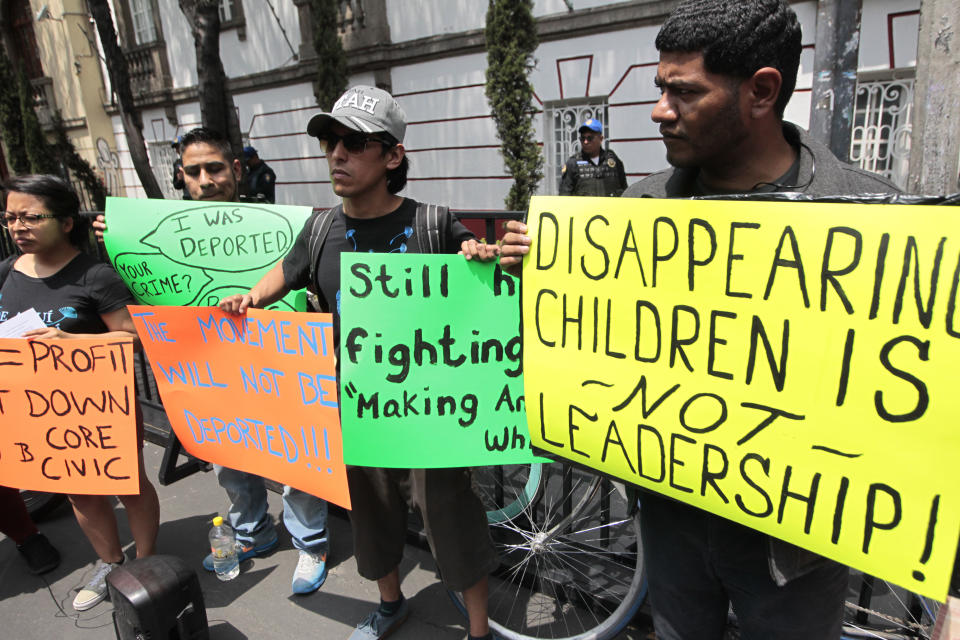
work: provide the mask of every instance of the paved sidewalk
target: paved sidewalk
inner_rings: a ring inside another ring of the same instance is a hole
[[[322,588],[315,595],[293,596],[289,587],[298,556],[281,524],[280,546],[268,556],[245,561],[238,579],[225,583],[200,568],[201,559],[208,551],[207,535],[212,517],[229,506],[212,472],[196,474],[164,488],[155,481],[163,449],[150,443],[145,446],[146,468],[160,495],[161,517],[158,553],[176,555],[198,570],[213,640],[276,639],[292,640],[301,638],[346,639],[354,627],[379,602],[375,584],[361,578],[356,572],[348,519],[332,510],[329,525],[331,535],[330,574]],[[7,640],[86,640],[115,638],[109,601],[79,614],[71,608],[76,589],[85,583],[96,560],[68,505],[63,505],[38,525],[63,555],[61,565],[55,571],[40,577],[29,575],[12,541],[0,535],[0,638]],[[412,618],[392,637],[398,640],[458,640],[466,637],[463,621],[436,578],[435,565],[428,552],[408,544],[401,570],[404,592],[412,604]],[[122,540],[132,541],[122,507],[117,510]],[[280,496],[270,491],[270,512],[277,518],[281,509]],[[633,640],[646,637],[646,631],[628,630],[620,638]],[[129,558],[134,553],[132,542],[125,546]]]

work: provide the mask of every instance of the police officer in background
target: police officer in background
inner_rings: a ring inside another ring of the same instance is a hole
[[[590,118],[583,122],[579,129],[579,138],[581,145],[581,153],[572,155],[563,166],[559,195],[596,196],[620,196],[627,186],[624,164],[613,151],[603,148],[602,124],[598,119]]]
[[[255,198],[263,197],[268,203],[275,203],[275,192],[276,174],[259,156],[257,150],[251,146],[245,146],[243,150],[243,155],[248,171],[247,177],[249,189],[249,196]]]

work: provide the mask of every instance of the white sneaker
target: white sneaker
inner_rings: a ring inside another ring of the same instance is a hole
[[[300,549],[298,563],[292,581],[292,593],[297,594],[306,594],[314,592],[323,584],[327,576],[326,553],[318,553]]]
[[[98,559],[92,576],[88,582],[78,593],[73,602],[73,608],[77,611],[85,611],[93,607],[105,599],[108,594],[106,579],[107,575],[115,568],[121,566],[124,562],[116,563],[107,563]]]

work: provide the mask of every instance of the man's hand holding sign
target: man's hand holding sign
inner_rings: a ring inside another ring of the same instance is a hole
[[[960,408],[945,371],[960,355],[960,319],[956,316],[960,260],[960,242],[950,237],[950,211],[918,206],[906,216],[904,206],[534,198],[529,217],[530,256],[523,266],[524,361],[530,430],[535,446],[715,513],[939,599],[945,595],[960,523],[956,494],[960,473],[955,461],[960,439],[952,424]],[[525,253],[519,241],[502,251],[509,258]],[[577,371],[577,376],[555,376],[557,370]]]

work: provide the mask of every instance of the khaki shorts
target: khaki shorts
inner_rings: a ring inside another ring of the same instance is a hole
[[[415,508],[423,519],[427,538],[444,584],[450,590],[461,591],[474,585],[497,567],[498,562],[491,542],[484,508],[472,490],[469,468],[425,469],[391,469],[364,467],[348,467],[348,479],[352,507],[351,516],[355,554],[360,575],[373,581],[384,577],[400,564],[406,537],[408,508]]]

